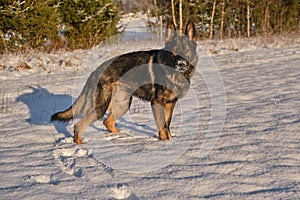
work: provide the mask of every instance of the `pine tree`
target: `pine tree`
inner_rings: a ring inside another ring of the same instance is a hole
[[[114,4],[109,0],[64,0],[60,6],[61,20],[61,24],[63,27],[62,33],[67,39],[67,46],[72,49],[79,48],[90,48],[98,44],[103,40],[113,35],[117,32],[116,26],[119,19],[118,15],[118,11]]]
[[[111,0],[29,0],[25,1],[15,0],[2,0],[0,3],[0,53],[12,51],[17,51],[32,48],[44,50],[51,50],[59,48],[77,49],[78,48],[89,48],[95,46],[108,37],[117,33],[117,25],[119,18],[119,12]]]

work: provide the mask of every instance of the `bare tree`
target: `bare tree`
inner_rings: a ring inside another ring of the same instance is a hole
[[[214,25],[214,20],[216,5],[216,0],[214,0],[213,3],[213,7],[211,16],[210,29],[210,34],[209,38],[212,39],[213,38],[213,34],[214,28],[213,29]]]
[[[148,22],[147,22],[149,26],[151,26],[151,22],[149,13],[149,9],[147,0],[144,0],[144,6],[147,14],[147,18]]]
[[[181,35],[182,33],[183,26],[183,22],[182,17],[183,19],[182,10],[182,0],[180,0],[179,3],[179,31]]]
[[[263,35],[267,35],[269,27],[269,1],[261,1],[260,3],[260,7],[262,15],[261,18],[262,16],[261,23],[261,30]]]
[[[158,26],[158,21],[159,21],[158,17],[158,13],[157,2],[158,1],[154,0],[155,13],[156,21],[156,26]]]
[[[247,0],[247,37],[250,38],[250,0]]]
[[[225,8],[225,0],[223,0],[222,3],[222,8],[221,17],[220,32],[220,38],[222,39],[223,38],[224,26],[224,22]]]
[[[175,13],[175,9],[174,0],[171,0],[172,14],[173,22],[175,26],[176,28],[177,26]]]
[[[269,6],[270,4],[268,0],[267,2],[265,12],[264,20],[265,28],[265,33],[267,34],[268,33],[269,25],[270,24],[269,21]]]

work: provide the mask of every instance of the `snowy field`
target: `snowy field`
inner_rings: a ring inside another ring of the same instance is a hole
[[[119,121],[118,125],[122,132],[119,136],[107,132],[101,121],[93,124],[84,132],[84,145],[75,145],[71,140],[74,121],[69,123],[50,123],[52,113],[66,109],[78,95],[89,73],[108,58],[127,52],[162,47],[162,43],[146,35],[141,42],[140,34],[137,40],[120,41],[115,38],[105,44],[88,51],[58,52],[49,54],[33,53],[26,55],[0,55],[0,93],[1,103],[0,122],[1,126],[0,135],[1,150],[0,169],[1,182],[0,191],[0,199],[192,199],[300,199],[300,38],[270,39],[264,43],[259,39],[244,40],[206,41],[198,41],[199,62],[189,94],[176,107],[172,123],[171,130],[178,135],[170,141],[158,141],[156,134],[156,130],[148,103],[134,99],[131,110]],[[130,31],[143,25],[140,21],[133,21]]]

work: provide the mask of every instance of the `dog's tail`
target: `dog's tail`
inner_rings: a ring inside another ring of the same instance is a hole
[[[51,121],[69,121],[79,116],[83,107],[85,100],[85,95],[82,93],[74,103],[74,104],[64,111],[55,113],[51,117]]]

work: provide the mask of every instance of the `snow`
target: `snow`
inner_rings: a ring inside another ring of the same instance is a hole
[[[148,37],[136,40],[116,41],[117,36],[106,43],[91,50],[80,50],[72,52],[58,52],[47,54],[36,52],[24,55],[2,55],[0,59],[3,68],[0,72],[1,124],[0,137],[1,147],[0,172],[1,178],[0,199],[300,199],[300,46],[299,37],[274,39],[263,44],[259,38],[216,41],[199,41],[199,60],[198,71],[192,79],[192,84],[189,94],[176,106],[171,129],[177,136],[169,141],[158,141],[150,105],[134,98],[131,110],[117,123],[122,132],[119,136],[108,133],[101,121],[93,123],[84,133],[84,145],[75,145],[72,140],[72,132],[75,121],[69,123],[49,122],[50,117],[54,112],[66,109],[78,95],[89,73],[102,62],[114,56],[127,52],[162,47],[162,42]],[[135,30],[142,25],[141,20],[128,21],[128,30]],[[32,68],[15,70],[20,62],[25,62]]]

